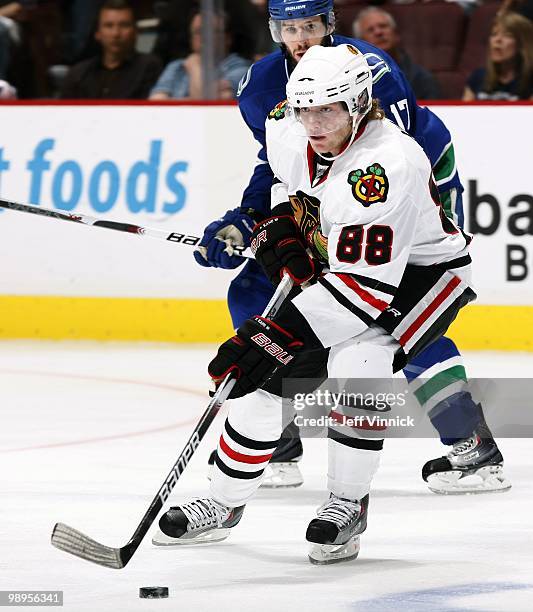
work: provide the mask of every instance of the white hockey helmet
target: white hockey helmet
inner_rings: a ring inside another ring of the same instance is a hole
[[[298,109],[305,107],[319,106],[343,101],[354,121],[354,129],[371,108],[372,100],[372,75],[371,70],[363,54],[354,46],[350,44],[343,44],[335,47],[325,47],[316,45],[308,49],[291,74],[286,89],[288,102],[292,109],[298,114]]]

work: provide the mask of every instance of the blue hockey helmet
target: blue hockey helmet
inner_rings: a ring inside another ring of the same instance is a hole
[[[333,6],[333,0],[269,0],[268,6],[270,18],[269,22],[271,34],[275,42],[281,43],[289,41],[328,35],[334,31],[335,21]],[[324,27],[321,32],[316,32],[314,27],[310,26],[298,28],[294,25],[289,24],[284,27],[283,24],[291,20],[303,20],[320,15],[323,19]]]
[[[269,0],[268,5],[270,19],[277,20],[295,19],[314,16],[328,13],[333,10],[333,0]]]

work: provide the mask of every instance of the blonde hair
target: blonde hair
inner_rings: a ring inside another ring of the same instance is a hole
[[[515,39],[517,46],[517,50],[515,58],[515,69],[518,82],[518,96],[523,99],[529,97],[530,93],[531,85],[533,81],[533,25],[528,19],[514,12],[506,12],[496,17],[493,23],[492,29],[499,26],[510,34]],[[498,85],[501,69],[500,65],[493,62],[489,56],[487,60],[487,69],[485,82],[485,86],[488,92],[496,90]]]
[[[369,120],[383,120],[385,117],[385,113],[380,104],[379,100],[373,97],[372,101],[372,105],[370,110],[366,116]]]

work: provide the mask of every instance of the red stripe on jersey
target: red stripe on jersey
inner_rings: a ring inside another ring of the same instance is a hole
[[[444,301],[462,281],[459,277],[454,277],[450,281],[425,310],[415,320],[402,335],[399,339],[401,346],[405,345],[414,334],[431,315]]]
[[[361,299],[380,311],[381,312],[387,308],[389,304],[383,300],[377,298],[360,286],[350,275],[341,273],[334,274],[347,286],[353,290]]]
[[[248,455],[235,451],[229,447],[221,435],[219,443],[220,447],[224,452],[227,456],[236,461],[249,464],[257,464],[265,462],[270,460],[272,453],[265,455],[254,456],[252,455]]]
[[[332,410],[329,415],[332,418],[341,425],[349,427],[353,429],[372,431],[381,431],[387,429],[387,426],[383,424],[378,424],[372,425],[369,420],[369,416],[358,416],[356,421],[355,420],[356,417],[352,417],[340,414]],[[356,422],[358,424],[356,425],[352,423]]]

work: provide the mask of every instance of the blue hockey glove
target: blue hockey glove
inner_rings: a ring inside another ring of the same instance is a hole
[[[232,246],[249,246],[250,238],[255,222],[242,208],[235,210],[227,211],[223,217],[211,223],[205,228],[203,236],[198,246],[194,252],[194,259],[201,265],[205,267],[215,267],[229,269],[235,269],[247,260],[239,255],[233,253]]]

